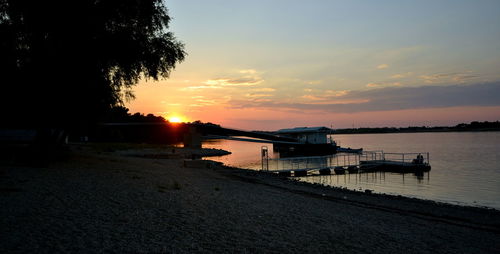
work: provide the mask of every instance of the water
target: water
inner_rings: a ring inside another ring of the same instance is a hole
[[[303,181],[363,191],[369,189],[375,192],[414,197],[456,204],[490,207],[500,209],[500,132],[449,132],[445,133],[364,134],[348,135],[334,135],[334,139],[343,147],[360,148],[361,146],[365,150],[384,150],[384,152],[429,152],[432,169],[428,174],[420,175],[382,172],[353,174],[303,177],[298,178]],[[231,151],[232,155],[210,158],[232,166],[259,170],[261,166],[260,153],[261,146],[269,146],[270,157],[276,157],[280,155],[272,153],[272,145],[237,141],[218,140],[204,143],[204,147],[218,148]]]

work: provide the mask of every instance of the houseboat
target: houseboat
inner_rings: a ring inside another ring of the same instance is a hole
[[[273,150],[279,152],[281,157],[294,156],[302,156],[323,155],[334,154],[337,150],[337,144],[329,135],[333,133],[332,129],[325,127],[296,127],[298,128],[285,129],[281,129],[273,133],[280,137],[292,138],[296,140],[296,143],[273,143]]]

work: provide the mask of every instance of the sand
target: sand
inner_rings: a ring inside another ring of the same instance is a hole
[[[96,149],[92,146],[73,145],[68,158],[45,167],[0,166],[0,253],[51,253],[55,252],[114,253],[226,253],[438,253],[500,253],[500,214],[498,210],[449,205],[409,198],[354,192],[298,182],[263,173],[230,168],[208,163],[185,163],[183,158],[189,158],[193,150],[176,149],[175,155],[156,149],[138,149],[122,151]]]

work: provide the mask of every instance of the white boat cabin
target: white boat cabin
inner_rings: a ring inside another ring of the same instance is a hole
[[[282,129],[275,132],[278,136],[295,138],[300,142],[304,143],[313,144],[325,144],[333,142],[327,137],[328,134],[332,134],[333,130],[329,128],[325,127],[296,127],[298,128]]]

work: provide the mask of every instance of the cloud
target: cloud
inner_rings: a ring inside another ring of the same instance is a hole
[[[230,101],[229,103],[232,107],[239,108],[263,108],[283,110],[292,110],[300,112],[315,111],[342,113],[348,113],[413,109],[453,107],[462,106],[500,106],[500,82],[465,85],[460,84],[456,85],[439,86],[403,87],[386,87],[377,89],[350,91],[339,97],[337,101],[330,101],[327,103],[296,103],[273,101],[258,102],[252,101]]]
[[[312,95],[304,95],[300,97],[308,100],[318,101],[321,100],[325,100],[328,98]]]
[[[420,77],[425,83],[432,84],[451,82],[452,81],[462,83],[478,77],[477,75],[471,74],[471,72],[467,72],[463,73],[442,73],[426,75],[421,75]]]
[[[300,98],[311,101],[310,103],[319,104],[326,104],[330,103],[335,104],[341,103],[341,99],[338,98],[341,97],[345,95],[350,92],[347,90],[336,91],[334,90],[327,90],[321,92],[323,93],[314,95],[309,94],[301,96]],[[312,92],[313,90],[309,91],[307,92]]]
[[[222,87],[235,86],[253,86],[258,84],[262,82],[263,80],[259,78],[255,77],[243,77],[241,78],[233,78],[235,79],[225,78],[211,79],[204,82],[203,83],[207,85],[214,86]]]
[[[322,80],[311,80],[313,81],[308,81],[307,84],[310,85],[318,85],[322,83]]]
[[[387,64],[381,64],[377,66],[377,69],[385,69],[389,67],[389,65]]]
[[[252,91],[259,92],[273,92],[277,90],[273,88],[254,88],[256,89],[252,89]]]
[[[264,81],[258,74],[257,76],[257,71],[252,69],[248,69],[246,70],[240,70],[238,74],[228,75],[231,77],[224,77],[212,79],[207,80],[203,83],[207,85],[222,87],[241,86],[254,86],[259,84]]]
[[[240,70],[239,74],[233,75],[228,75],[231,77],[223,77],[219,78],[209,79],[203,82],[199,85],[190,86],[179,89],[182,91],[198,90],[205,89],[217,89],[231,87],[249,87],[258,85],[264,81],[260,76],[254,75],[257,72],[254,70]],[[244,73],[246,75],[240,75]]]
[[[243,70],[240,70],[239,73],[246,74],[256,74],[257,72],[256,70],[252,69],[247,69]]]
[[[340,97],[345,95],[350,91],[346,90],[342,90],[338,91],[334,90],[326,90],[325,93],[327,95],[336,97]]]
[[[469,74],[471,75],[463,74],[459,74],[461,75],[457,75],[452,78],[453,81],[464,82],[478,77],[479,76],[475,75]]]
[[[244,96],[253,98],[266,97],[270,97],[274,95],[270,94],[264,94],[250,93],[252,94],[247,94]]]
[[[414,73],[410,72],[406,72],[408,73],[403,73],[395,74],[391,76],[390,77],[390,78],[395,79],[405,78],[410,76]]]
[[[368,83],[366,86],[366,87],[373,88],[391,87],[399,86],[403,85],[399,82],[393,82],[391,83]]]
[[[193,90],[206,89],[218,89],[222,88],[221,86],[211,85],[201,85],[197,86],[191,86],[183,88],[181,88],[178,90],[185,91]]]

